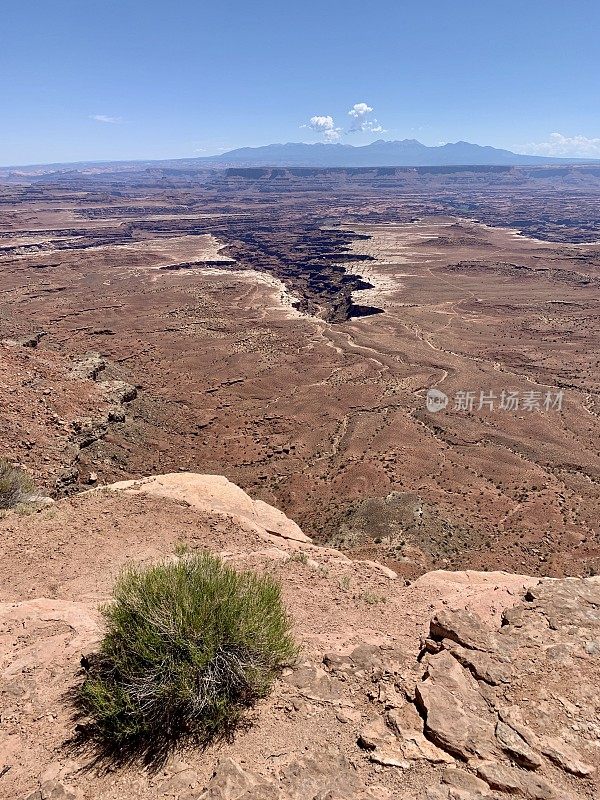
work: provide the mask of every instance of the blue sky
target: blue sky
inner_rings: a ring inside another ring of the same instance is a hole
[[[336,141],[360,145],[376,139],[416,138],[429,145],[462,139],[526,152],[600,157],[600,2],[596,0],[421,0],[373,0],[305,0],[301,2],[169,0],[1,0],[0,79],[0,165],[105,159],[186,157],[212,154],[239,146],[291,141]]]

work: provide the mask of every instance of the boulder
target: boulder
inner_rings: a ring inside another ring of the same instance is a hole
[[[458,660],[461,665],[469,670],[477,680],[483,681],[493,686],[510,683],[513,672],[510,665],[510,659],[506,656],[502,657],[494,656],[484,652],[468,649],[450,641],[444,644],[445,648]]]
[[[425,720],[425,734],[439,747],[465,761],[475,757],[484,759],[493,757],[497,752],[497,742],[495,736],[495,726],[490,717],[488,706],[479,691],[475,679],[445,650],[429,659],[428,670],[425,680],[416,686],[416,700]]]
[[[542,761],[540,757],[515,730],[500,720],[496,726],[496,737],[502,748],[509,754],[510,758],[520,765],[528,769],[536,770],[542,765]]]
[[[528,798],[528,800],[575,800],[571,795],[563,790],[559,790],[542,778],[527,772],[498,763],[490,762],[485,762],[477,766],[477,774],[482,779],[493,789],[506,793]]]
[[[483,651],[491,651],[496,649],[495,637],[490,628],[483,624],[479,617],[465,609],[456,611],[442,611],[435,615],[430,623],[430,638],[439,640],[448,639],[466,648]]]
[[[595,767],[584,763],[576,750],[565,742],[555,737],[545,737],[542,742],[542,753],[554,763],[562,769],[569,773],[579,777],[586,777],[595,772]]]
[[[479,778],[475,775],[460,768],[454,767],[450,768],[446,768],[442,776],[442,783],[464,792],[477,793],[485,795],[490,793],[490,788],[487,783]]]

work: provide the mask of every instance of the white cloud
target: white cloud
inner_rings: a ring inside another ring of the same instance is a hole
[[[550,134],[548,141],[536,143],[531,143],[524,145],[521,149],[532,154],[549,156],[562,157],[600,158],[600,137],[589,138],[582,135],[568,136],[556,132]]]
[[[365,132],[379,133],[385,131],[384,127],[374,118],[366,118],[375,110],[365,102],[361,102],[353,105],[353,107],[348,111],[348,115],[353,118],[348,133]]]
[[[115,117],[102,114],[92,114],[89,118],[97,122],[111,124],[118,124],[122,122],[122,117]]]
[[[301,126],[303,128],[309,128],[322,134],[326,142],[331,143],[338,141],[341,137],[342,129],[336,126],[333,117],[330,115],[316,115],[310,118],[309,123]]]
[[[335,128],[329,129],[324,131],[324,135],[325,141],[330,143],[335,142],[340,140],[342,133],[341,128]]]
[[[362,102],[360,103],[356,103],[348,113],[348,115],[357,119],[361,119],[363,117],[367,114],[375,110],[366,103]]]
[[[379,123],[377,119],[370,120],[355,120],[352,124],[349,130],[349,133],[362,132],[369,132],[373,133],[386,132],[386,129]]]
[[[328,115],[324,116],[314,116],[310,118],[309,125],[313,130],[322,131],[326,131],[333,130],[335,126],[332,116]]]
[[[318,115],[312,116],[307,124],[300,125],[303,128],[309,128],[322,134],[324,141],[330,143],[337,142],[346,134],[360,132],[364,132],[379,133],[386,132],[384,128],[376,119],[368,117],[372,113],[374,109],[366,103],[362,102],[353,105],[348,114],[352,119],[350,128],[346,131],[336,125],[334,119],[331,115]]]

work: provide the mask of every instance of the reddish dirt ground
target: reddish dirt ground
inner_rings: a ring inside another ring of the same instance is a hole
[[[11,339],[46,331],[30,358],[76,361],[92,350],[107,363],[96,379],[81,379],[86,387],[65,421],[93,416],[85,410],[85,392],[104,395],[97,382],[124,381],[137,387],[137,397],[73,451],[56,449],[56,432],[47,427],[28,440],[16,403],[7,408],[6,454],[29,467],[50,490],[73,491],[96,475],[100,482],[183,469],[224,474],[250,492],[282,508],[311,535],[357,556],[379,558],[410,579],[429,568],[508,568],[534,575],[588,574],[600,569],[598,418],[600,245],[543,241],[455,216],[413,215],[428,204],[407,190],[404,204],[376,186],[343,189],[327,215],[324,196],[291,187],[271,194],[227,180],[216,186],[106,190],[40,186],[6,190],[1,254],[2,335]],[[563,392],[562,409],[500,411],[478,406],[481,392],[499,397],[505,390],[542,402],[548,392]],[[501,184],[483,198],[481,217],[510,222],[506,203],[500,212]],[[590,198],[571,229],[571,239],[591,238]],[[424,395],[434,387],[451,397],[446,410],[428,413]],[[463,390],[476,393],[472,411],[455,410],[455,396]],[[353,316],[352,304],[384,312]],[[47,379],[53,394],[65,382],[57,376]],[[351,272],[372,287],[359,292]],[[542,193],[531,191],[531,204],[543,205]],[[547,209],[555,209],[555,193],[548,192]],[[556,224],[549,222],[544,236],[556,235]],[[430,212],[444,204],[428,200]]]

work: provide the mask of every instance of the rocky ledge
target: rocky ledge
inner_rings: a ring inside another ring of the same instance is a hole
[[[12,514],[1,520],[4,555],[0,568],[0,694],[0,793],[7,798],[90,800],[174,798],[185,800],[591,800],[599,796],[600,579],[539,579],[505,573],[431,572],[409,585],[376,562],[350,560],[337,551],[316,546],[280,511],[251,498],[223,477],[180,473],[121,483],[67,498],[28,518]],[[64,697],[77,682],[80,656],[95,647],[99,635],[97,608],[109,594],[117,570],[135,560],[147,563],[169,556],[180,545],[214,550],[231,563],[273,573],[280,580],[302,649],[298,663],[288,669],[234,740],[203,751],[185,750],[155,771],[139,765],[99,765],[89,753],[72,750],[73,714]]]

